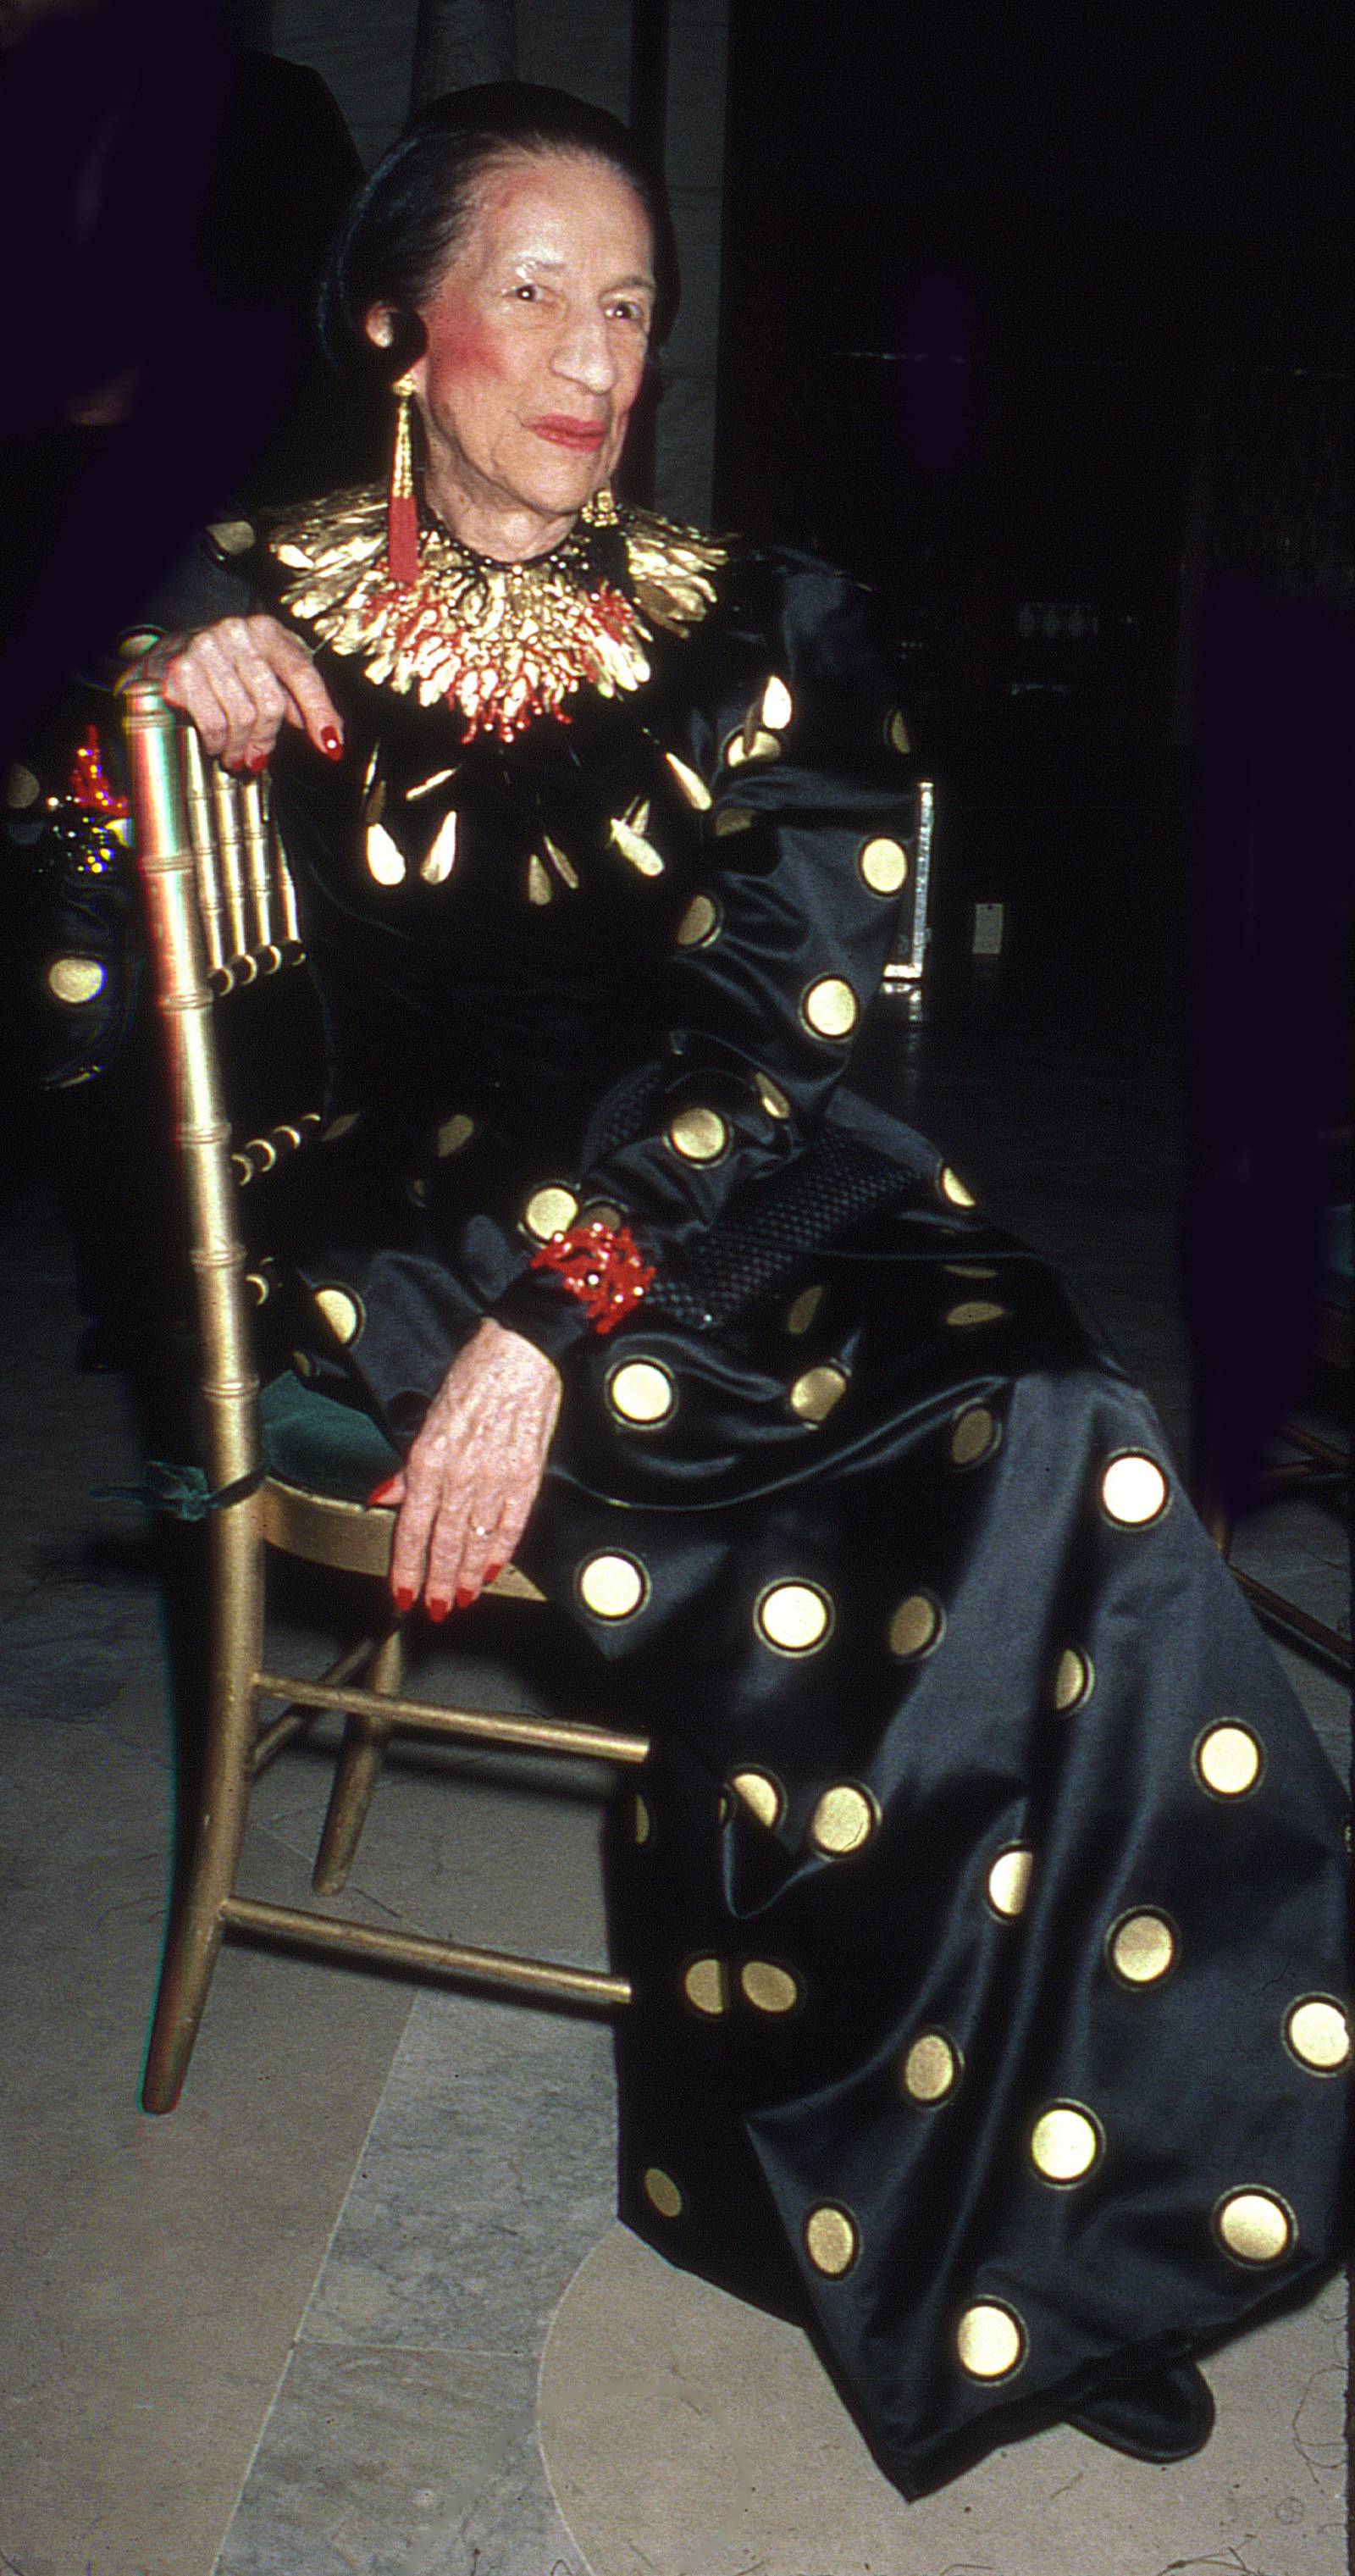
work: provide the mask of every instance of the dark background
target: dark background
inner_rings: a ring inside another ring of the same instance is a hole
[[[1342,655],[1355,578],[1351,507],[1352,15],[1346,7],[1308,0],[1262,12],[1151,0],[1091,9],[1070,0],[850,0],[828,12],[735,0],[732,29],[718,514],[753,533],[794,538],[885,584],[900,632],[919,744],[949,790],[938,799],[938,965],[963,955],[974,899],[1006,902],[1005,984],[1064,1011],[1139,1006],[1178,988],[1189,958],[1186,864],[1204,701],[1237,685],[1231,668],[1200,669],[1213,596],[1231,578],[1280,662]],[[1298,882],[1269,888],[1267,902],[1329,902],[1326,867],[1311,852]],[[1237,704],[1236,758],[1245,759],[1253,713]]]

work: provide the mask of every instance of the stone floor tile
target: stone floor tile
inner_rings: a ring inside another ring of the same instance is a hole
[[[448,2346],[529,2353],[539,2349],[553,2309],[578,2264],[607,2228],[615,2209],[615,2097],[610,2031],[579,2017],[532,2012],[491,2000],[424,1992],[415,2005],[302,2329],[306,2339],[339,2345]]]
[[[541,2370],[540,2423],[544,2459],[564,2520],[594,2576],[939,2576],[942,2570],[998,2576],[1159,2576],[1172,2567],[1220,2568],[1238,2576],[1339,2576],[1345,2562],[1341,2488],[1344,2300],[1335,2284],[1318,2301],[1225,2347],[1207,2365],[1218,2406],[1217,2430],[1200,2456],[1165,2469],[1132,2461],[1063,2426],[1010,2447],[932,2496],[906,2504],[877,2468],[803,2334],[672,2268],[617,2225],[583,2266],[556,2314]]]
[[[214,2576],[443,2576],[444,2569],[463,2576],[469,2563],[457,2545],[459,2533],[481,2497],[495,2490],[510,2452],[532,2425],[534,2371],[526,2360],[500,2353],[334,2348],[303,2344],[293,2353],[241,2498],[216,2562]]]

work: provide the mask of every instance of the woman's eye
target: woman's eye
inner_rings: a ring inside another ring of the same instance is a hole
[[[528,282],[518,282],[514,287],[512,291],[514,299],[531,303],[538,299],[538,290],[535,285]]]

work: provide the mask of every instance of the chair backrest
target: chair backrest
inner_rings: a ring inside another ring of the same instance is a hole
[[[123,699],[135,854],[144,892],[150,978],[167,1045],[174,1142],[183,1181],[187,1252],[197,1313],[210,1482],[218,1489],[255,1474],[259,1461],[258,1381],[251,1316],[268,1291],[265,1277],[250,1264],[240,1225],[238,1190],[298,1149],[322,1124],[314,1109],[253,1135],[233,1133],[216,1018],[216,1003],[303,959],[295,895],[262,781],[236,779],[204,755],[195,731],[177,717],[152,681],[139,677],[125,684]]]

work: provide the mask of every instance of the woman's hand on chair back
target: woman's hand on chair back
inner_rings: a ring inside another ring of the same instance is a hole
[[[147,658],[146,671],[158,681],[167,702],[190,718],[206,751],[232,770],[262,771],[285,723],[299,729],[326,758],[339,759],[343,746],[342,720],[307,650],[279,621],[263,613],[228,617],[193,633],[164,638]]]

